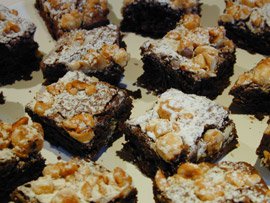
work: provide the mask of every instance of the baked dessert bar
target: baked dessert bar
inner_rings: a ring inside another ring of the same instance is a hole
[[[269,169],[270,169],[270,124],[268,124],[268,126],[264,132],[264,133],[259,146],[256,151],[256,153],[259,157],[261,160],[261,164]]]
[[[177,27],[160,40],[154,42],[150,41],[145,42],[141,47],[141,54],[142,56],[144,73],[138,80],[139,85],[158,92],[162,92],[171,87],[179,89],[186,93],[191,93],[206,96],[210,98],[214,98],[221,93],[229,83],[229,78],[233,73],[233,68],[235,61],[235,45],[225,35],[225,31],[223,27],[206,27],[204,28],[200,26],[200,17],[197,15],[190,14],[183,17]]]
[[[81,72],[75,71],[68,73],[56,83],[47,86],[43,86],[36,96],[33,101],[26,106],[26,110],[33,120],[42,124],[46,139],[53,144],[61,146],[71,153],[77,155],[94,159],[103,148],[108,146],[118,138],[121,134],[118,127],[130,116],[132,107],[132,101],[126,91],[110,85],[107,83],[98,81],[96,78],[87,76]]]
[[[156,38],[158,37],[162,37],[169,31],[175,28],[176,24],[183,15],[189,13],[200,14],[201,10],[199,0],[124,0],[124,4],[122,10],[123,19],[121,23],[121,31],[133,32],[152,37]]]
[[[137,192],[132,183],[132,178],[127,174],[121,168],[117,167],[112,171],[110,171],[100,165],[93,162],[88,162],[76,159],[73,159],[67,162],[59,162],[54,164],[50,164],[45,167],[43,171],[43,176],[39,177],[37,180],[29,182],[17,188],[11,195],[11,199],[17,203],[23,203],[34,202],[45,203],[49,202],[54,203],[64,202],[69,203],[78,203],[82,202],[89,203],[94,203],[98,202],[107,203],[133,203],[137,202]]]
[[[0,86],[13,83],[17,80],[27,80],[31,79],[31,75],[32,71],[39,69],[39,63],[41,59],[38,50],[38,45],[33,39],[36,27],[33,23],[26,19],[19,17],[17,10],[11,10],[4,6],[0,4]]]
[[[177,173],[167,178],[160,169],[156,174],[154,182],[154,198],[157,203],[167,203],[172,202],[176,203],[187,202],[221,202],[264,203],[270,202],[270,191],[267,186],[254,167],[247,163],[243,162],[222,162],[218,164],[201,163],[199,164],[185,163],[179,166]]]
[[[97,77],[112,84],[118,84],[124,72],[124,68],[129,60],[129,56],[123,47],[123,43],[121,40],[121,35],[117,26],[110,24],[110,25],[94,29],[89,31],[85,30],[78,30],[65,34],[57,43],[54,49],[46,56],[44,58],[41,63],[41,67],[44,77],[48,83],[56,82],[61,77],[68,71],[78,70],[83,72],[88,75]]]
[[[125,137],[127,142],[122,151],[127,154],[126,159],[135,163],[143,173],[150,177],[154,177],[158,167],[170,174],[174,173],[177,169],[179,164],[183,162],[192,162],[196,163],[205,161],[214,162],[228,153],[232,150],[237,147],[238,141],[235,126],[233,122],[229,117],[229,112],[209,99],[195,95],[189,95],[175,89],[170,89],[162,94],[152,108],[143,115],[136,118],[130,119],[125,123],[124,129]]]
[[[45,22],[48,29],[51,35],[55,39],[57,39],[67,32],[81,28],[89,30],[90,29],[108,24],[110,22],[107,18],[109,11],[108,7],[107,0],[36,0],[35,6],[39,12],[40,16],[42,17]]]
[[[18,186],[36,178],[40,175],[45,165],[45,161],[40,152],[43,146],[43,131],[41,125],[37,123],[30,123],[27,117],[23,117],[16,121],[15,123],[11,124],[0,121],[0,187],[0,197],[7,195]]]
[[[229,38],[233,40],[238,47],[245,49],[252,52],[257,52],[263,54],[270,55],[270,17],[269,13],[270,5],[270,0],[225,0],[226,6],[223,15],[220,16],[219,20],[219,24],[224,26],[226,29],[226,33]]]
[[[240,75],[238,79],[230,91],[230,94],[234,96],[233,103],[235,106],[239,107],[249,113],[257,113],[270,114],[270,58],[265,58],[258,63],[254,68]]]

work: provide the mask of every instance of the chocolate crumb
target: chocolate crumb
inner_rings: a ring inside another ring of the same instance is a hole
[[[0,92],[0,104],[5,104],[5,99],[3,93],[4,92]]]
[[[57,160],[61,160],[63,158],[61,156],[57,156]]]
[[[256,119],[257,118],[260,122],[261,121],[263,120],[265,115],[261,114],[256,114],[254,115]]]
[[[135,99],[139,99],[142,98],[141,90],[139,89],[138,89],[135,91],[133,91],[126,89],[127,93],[128,91],[129,96],[130,96]]]

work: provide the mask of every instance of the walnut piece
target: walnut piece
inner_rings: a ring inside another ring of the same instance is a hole
[[[209,155],[212,155],[218,152],[221,148],[224,140],[224,136],[223,136],[222,132],[216,129],[210,129],[206,131],[203,137],[203,140],[206,142],[207,146],[207,151]]]

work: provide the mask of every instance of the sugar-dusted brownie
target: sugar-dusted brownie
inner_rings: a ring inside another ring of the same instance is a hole
[[[123,134],[119,131],[119,126],[130,116],[132,107],[132,101],[126,91],[113,86],[107,83],[98,81],[96,78],[87,76],[81,72],[75,71],[68,73],[56,83],[47,86],[43,86],[32,102],[27,105],[26,110],[33,120],[42,124],[44,130],[45,138],[53,144],[61,146],[73,154],[94,159],[103,148],[108,146]]]
[[[0,198],[6,195],[13,190],[18,186],[36,178],[41,174],[43,169],[45,165],[45,161],[40,152],[43,146],[43,131],[41,125],[37,123],[31,123],[27,117],[22,117],[17,121],[12,124],[7,123],[0,121],[0,187]]]
[[[167,178],[160,169],[156,174],[153,189],[155,202],[160,203],[170,203],[195,202],[193,203],[206,202],[218,203],[229,202],[234,203],[238,202],[245,203],[266,203],[270,202],[270,191],[262,178],[253,166],[245,162],[222,162],[218,164],[202,163],[199,164],[185,163],[179,166],[177,173]]]
[[[169,31],[175,28],[176,24],[183,15],[189,13],[200,14],[201,9],[199,0],[125,0],[122,10],[123,19],[121,23],[121,31],[133,32],[152,37],[157,38],[162,37]]]
[[[44,77],[47,81],[47,83],[55,82],[68,71],[80,70],[81,71],[88,75],[97,77],[112,84],[118,84],[124,72],[124,68],[129,60],[129,56],[123,47],[123,43],[121,40],[121,35],[117,26],[111,24],[106,26],[100,27],[89,31],[85,30],[78,30],[67,33],[58,41],[54,49],[46,56],[44,58],[41,63],[41,67]]]
[[[141,47],[141,54],[142,56],[144,73],[138,80],[139,85],[155,91],[162,92],[171,87],[181,90],[186,93],[191,93],[206,96],[210,98],[214,98],[219,94],[221,94],[224,89],[229,83],[229,78],[233,73],[233,67],[236,59],[235,54],[235,47],[232,41],[225,36],[225,29],[222,27],[200,27],[200,17],[197,15],[190,14],[184,16],[181,20],[180,24],[173,30],[169,32],[161,40],[155,41],[146,41]]]
[[[29,182],[17,188],[11,195],[11,199],[17,203],[27,203],[31,202],[48,203],[46,202],[55,203],[111,203],[133,203],[137,202],[137,191],[132,182],[132,178],[122,169],[118,167],[114,168],[112,172],[102,166],[95,163],[77,159],[73,159],[67,162],[59,162],[54,164],[50,164],[45,167],[43,171],[43,176],[39,177],[37,180]]]
[[[270,55],[270,18],[269,14],[270,6],[270,2],[266,0],[225,0],[226,6],[223,15],[220,16],[219,20],[219,24],[224,26],[226,29],[226,33],[229,38],[233,40],[238,47],[245,49],[252,52],[257,52],[263,54]]]
[[[126,142],[121,154],[127,154],[123,158],[130,160],[136,164],[142,172],[148,176],[153,177],[159,167],[169,174],[174,173],[177,169],[179,164],[187,161],[196,163],[205,161],[214,162],[236,148],[238,143],[235,125],[229,117],[229,112],[223,107],[218,105],[205,97],[190,94],[186,94],[176,89],[171,89],[160,95],[154,106],[143,115],[136,118],[132,118],[125,122],[124,130]]]
[[[265,58],[258,63],[254,68],[240,75],[238,79],[230,91],[230,94],[234,96],[233,103],[235,106],[239,107],[249,113],[257,113],[270,114],[270,58]]]
[[[17,80],[27,80],[31,79],[31,75],[32,71],[39,69],[40,55],[38,52],[38,44],[34,41],[33,37],[36,30],[36,26],[28,20],[23,18],[18,15],[18,11],[10,9],[0,4],[0,86],[13,83]]]
[[[109,22],[107,16],[109,12],[107,0],[36,0],[35,6],[39,12],[40,16],[42,17],[45,22],[48,29],[51,35],[54,39],[58,39],[61,36],[66,32],[80,28],[85,29],[90,29],[108,24]]]
[[[261,164],[266,167],[270,170],[270,124],[268,124],[268,126],[264,132],[264,133],[259,146],[256,151],[256,153],[259,157],[261,160]]]

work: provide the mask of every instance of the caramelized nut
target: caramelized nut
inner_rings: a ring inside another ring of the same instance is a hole
[[[217,185],[213,187],[209,187],[202,183],[200,187],[195,191],[195,195],[202,201],[212,201],[219,197],[224,196],[224,189],[221,185]]]
[[[230,172],[225,175],[225,180],[231,184],[237,187],[243,187],[241,186],[245,185],[244,178],[244,174],[241,173],[237,171],[232,171],[234,172]]]
[[[51,203],[78,203],[80,202],[79,198],[76,193],[77,192],[70,189],[65,188],[56,193],[56,195],[52,198]]]
[[[270,58],[266,58],[266,59],[261,60],[258,64],[253,70],[253,78],[252,78],[255,83],[265,86],[269,86],[270,84]]]
[[[155,176],[155,182],[157,186],[161,191],[166,189],[169,185],[169,184],[165,176],[161,170],[158,170]]]
[[[22,125],[27,125],[29,120],[29,118],[27,117],[23,117],[21,118],[14,123],[12,124],[12,128],[13,130],[18,127]]]
[[[34,181],[31,185],[32,190],[33,190],[36,195],[47,194],[53,193],[54,191],[54,186],[51,180],[47,180],[42,177],[40,178],[36,181]]]
[[[95,93],[96,93],[96,86],[93,84],[88,84],[84,82],[77,80],[70,82],[66,84],[66,88],[67,92],[71,93],[69,94],[75,95],[81,90],[85,90],[87,95],[89,95],[89,96]]]
[[[195,1],[191,0],[171,0],[172,4],[176,7],[185,8],[191,8],[189,7],[195,6]]]
[[[6,16],[2,13],[0,11],[0,21],[4,21],[6,18]]]
[[[52,8],[57,9],[58,9],[60,4],[59,5],[59,0],[48,0],[48,1],[50,4]]]
[[[175,158],[175,156],[180,155],[181,152],[183,148],[183,143],[181,138],[173,133],[168,133],[158,138],[156,142],[156,148],[157,152],[165,161],[169,161]]]
[[[9,146],[11,141],[10,139],[10,135],[12,131],[12,126],[10,124],[4,123],[0,121],[0,150],[1,150],[8,147]]]
[[[146,125],[145,130],[149,132],[152,132],[155,136],[157,138],[165,134],[170,132],[173,129],[171,129],[169,121],[165,119],[156,119],[152,120]]]
[[[207,152],[211,155],[217,152],[221,149],[224,139],[222,132],[216,129],[210,129],[205,132],[203,139],[206,142],[207,146]]]
[[[37,101],[34,107],[34,112],[41,116],[43,116],[46,110],[49,110],[47,109],[51,108],[52,104],[48,104],[41,101]]]
[[[129,185],[131,185],[132,182],[132,178],[123,171],[124,170],[118,167],[116,167],[113,172],[114,179],[117,184],[119,187],[123,187]]]
[[[8,21],[6,24],[5,29],[4,27],[3,32],[5,32],[7,34],[11,32],[12,31],[16,33],[18,33],[20,31],[20,27],[16,24],[11,21]]]
[[[171,120],[170,119],[173,111],[174,112],[179,112],[183,109],[181,108],[169,100],[167,100],[165,101],[160,102],[159,108],[158,108],[157,112],[160,118],[165,119]]]
[[[63,92],[64,88],[64,85],[60,83],[56,83],[54,84],[48,85],[46,88],[47,91],[51,94],[55,96],[56,95],[58,95]]]
[[[71,161],[69,162],[59,162],[55,164],[50,164],[45,167],[43,171],[43,175],[46,176],[51,176],[52,178],[56,178],[56,179],[61,177],[64,178],[68,176],[73,175],[78,169],[79,168],[77,164]]]
[[[190,15],[185,15],[182,20],[182,24],[185,25],[183,26],[190,30],[196,28],[200,26],[200,16],[198,15],[192,14],[188,14]]]
[[[92,185],[87,181],[85,182],[84,182],[81,188],[81,192],[84,197],[88,199],[92,197],[92,195],[93,185]]]
[[[172,30],[174,31],[169,31],[166,35],[165,37],[169,39],[178,40],[182,39],[181,38],[181,34],[179,32]]]
[[[71,13],[67,13],[62,16],[60,24],[63,29],[67,30],[71,30],[76,29],[80,27],[82,22],[82,14],[76,10],[72,10],[74,11],[71,11]]]
[[[195,164],[189,163],[183,163],[185,164],[181,164],[177,171],[177,174],[186,179],[191,179],[193,180],[201,177],[203,173],[203,172],[199,166]]]
[[[245,181],[247,185],[252,186],[256,185],[257,184],[261,181],[261,177],[257,174],[251,174],[253,175],[248,175]]]
[[[16,16],[18,16],[18,11],[14,9],[13,9],[9,11],[11,12],[10,13]]]

